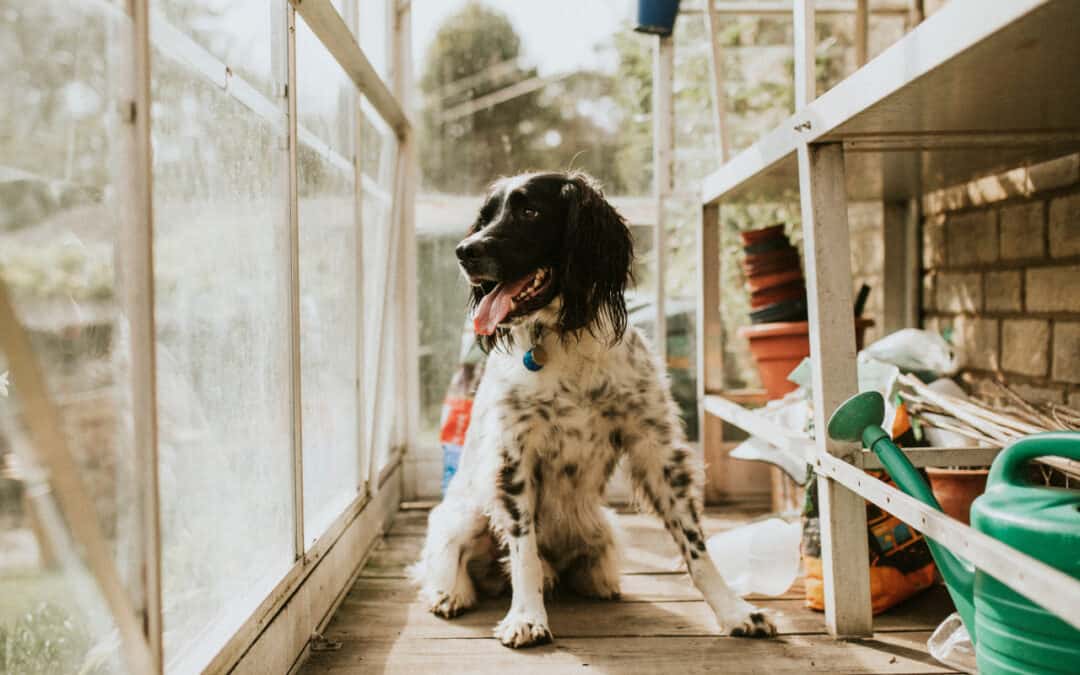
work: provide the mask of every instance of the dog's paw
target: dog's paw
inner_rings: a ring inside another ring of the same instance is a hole
[[[460,615],[463,612],[471,607],[473,603],[470,599],[459,595],[436,592],[429,609],[435,615],[445,619],[450,619]]]
[[[522,648],[550,643],[553,639],[545,617],[541,616],[530,616],[525,613],[512,611],[494,628],[494,636],[505,646],[515,648]]]
[[[738,637],[761,638],[769,638],[777,636],[777,628],[770,618],[756,608],[749,606],[750,610],[744,615],[725,622],[724,627],[731,636]]]

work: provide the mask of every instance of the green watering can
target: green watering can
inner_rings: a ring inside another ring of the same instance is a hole
[[[1080,631],[950,552],[942,543],[928,538],[929,548],[974,645],[980,675],[1054,673],[1080,673]],[[989,472],[986,492],[972,503],[970,518],[972,527],[1019,550],[1075,578],[1080,579],[1080,491],[1032,486],[1025,481],[1025,466],[1036,457],[1051,456],[1080,460],[1080,432],[1056,432],[1033,435],[1012,443],[997,456]],[[858,441],[876,453],[889,475],[904,492],[941,511],[940,505],[919,473],[882,428],[885,401],[878,392],[864,392],[849,399],[834,412],[828,424],[828,435],[835,440]]]

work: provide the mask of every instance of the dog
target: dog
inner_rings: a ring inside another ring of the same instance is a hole
[[[679,548],[694,583],[712,609],[722,630],[734,636],[771,637],[777,630],[768,617],[728,588],[706,551],[696,494],[703,470],[687,444],[663,367],[639,331],[628,326],[624,292],[631,279],[632,239],[627,224],[588,175],[577,173],[529,173],[496,181],[456,254],[462,271],[471,285],[475,329],[489,356],[477,393],[460,463],[441,503],[430,512],[426,541],[419,560],[409,570],[431,612],[449,619],[476,605],[479,589],[494,595],[505,589],[507,575],[512,589],[511,608],[493,632],[503,645],[517,648],[551,642],[544,594],[556,584],[590,598],[615,599],[620,589],[617,525],[604,503],[605,487],[619,460],[625,458],[638,498],[656,513]]]

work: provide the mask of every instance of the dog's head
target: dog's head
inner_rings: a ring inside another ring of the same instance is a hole
[[[488,348],[513,325],[530,319],[541,320],[563,336],[586,330],[597,336],[619,341],[626,328],[627,318],[624,291],[630,279],[633,254],[631,234],[623,218],[604,197],[596,182],[583,172],[525,174],[496,181],[467,237],[455,248],[460,266],[471,285],[475,328]]]

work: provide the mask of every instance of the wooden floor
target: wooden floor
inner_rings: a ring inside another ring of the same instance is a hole
[[[772,612],[782,635],[775,640],[751,640],[719,636],[714,618],[684,573],[675,547],[653,517],[636,514],[621,515],[627,543],[621,600],[614,602],[591,601],[560,595],[547,603],[554,644],[517,651],[503,647],[491,637],[491,629],[507,610],[509,598],[491,599],[452,621],[430,615],[405,577],[404,568],[417,558],[426,526],[425,510],[402,510],[325,631],[326,648],[312,652],[301,673],[712,673],[948,673],[928,655],[925,644],[931,630],[949,613],[951,605],[943,588],[936,588],[876,618],[876,636],[855,642],[835,641],[825,633],[823,615],[804,608],[801,581],[780,598],[750,598]],[[729,509],[711,511],[704,522],[708,535],[743,523],[756,515]]]

